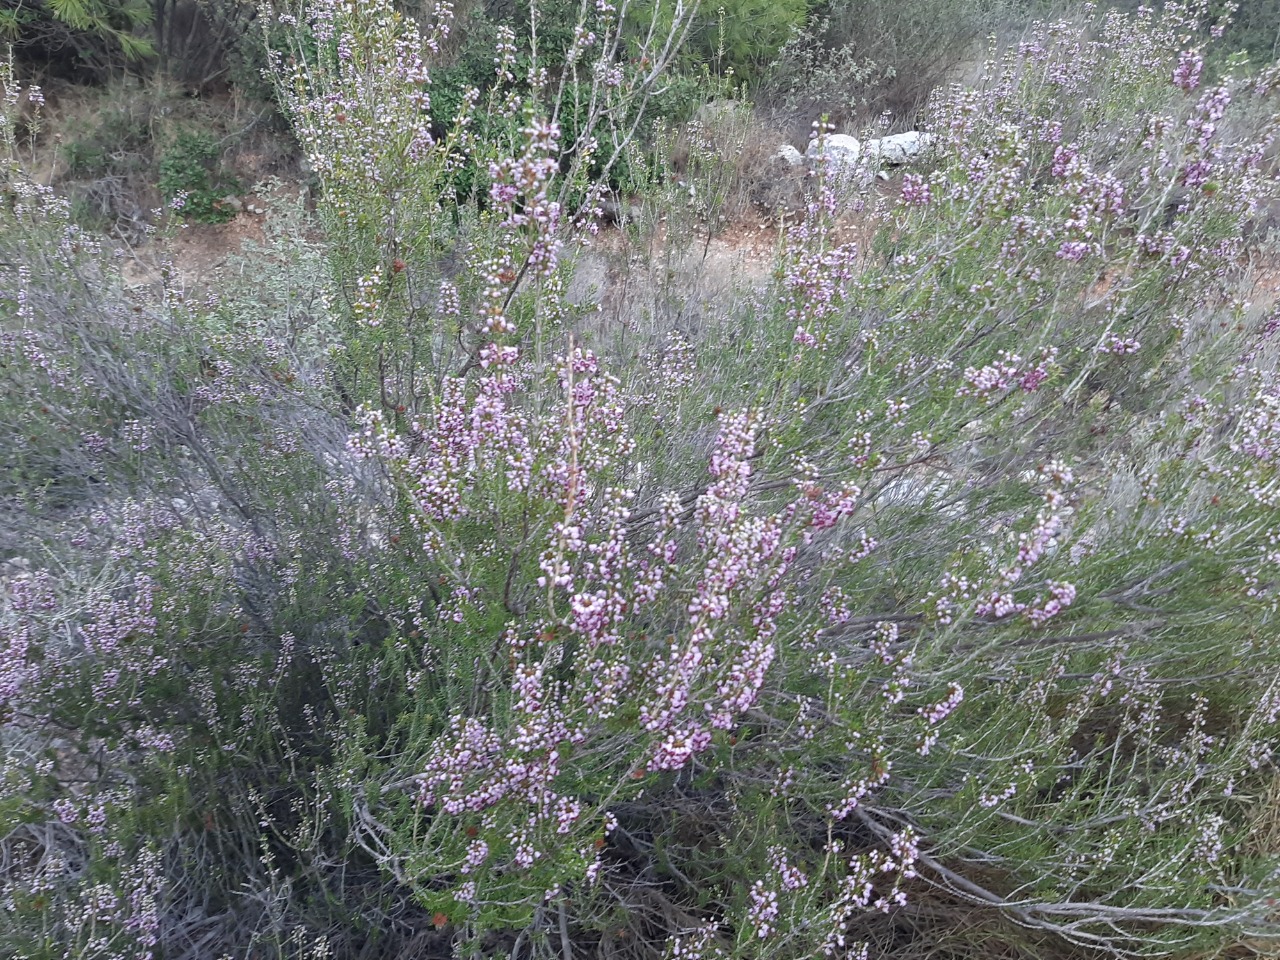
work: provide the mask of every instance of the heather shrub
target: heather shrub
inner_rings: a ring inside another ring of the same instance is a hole
[[[808,19],[785,40],[761,81],[761,98],[775,113],[808,121],[821,114],[830,114],[838,124],[862,122],[885,113],[901,118],[912,118],[938,85],[951,78],[960,65],[972,59],[987,35],[1028,19],[1030,11],[1045,4],[1023,0],[964,0],[943,5],[923,0],[834,0],[818,5]]]
[[[656,126],[655,155],[666,159],[671,171],[663,185],[644,191],[653,208],[651,218],[665,217],[667,246],[677,248],[696,234],[704,250],[712,239],[731,227],[747,220],[754,186],[775,179],[779,172],[776,167],[777,135],[754,117],[749,106],[736,100],[714,100],[706,104],[692,119],[676,128],[664,124]]]
[[[508,77],[510,48],[498,50],[498,81],[443,133],[432,129],[430,69],[448,11],[425,34],[386,5],[322,1],[283,19],[299,46],[275,64],[283,102],[321,187],[314,220],[298,206],[212,297],[191,297],[170,271],[154,289],[124,287],[110,251],[69,223],[65,205],[9,163],[0,218],[5,446],[24,451],[24,473],[4,491],[32,571],[8,580],[3,606],[3,945],[17,957],[480,956],[793,957],[1210,955],[1274,949],[1280,872],[1275,837],[1277,499],[1276,306],[1246,303],[1253,265],[1274,256],[1247,228],[1277,184],[1263,163],[1275,129],[1278,70],[1205,87],[1194,10],[1039,23],[970,87],[949,87],[929,103],[930,159],[888,181],[820,169],[804,219],[780,232],[774,272],[716,304],[668,286],[611,325],[568,289],[589,256],[607,172],[632,153],[656,75],[619,58],[621,11],[584,7],[580,75]],[[671,216],[673,244],[696,243],[697,199],[659,183],[643,203]],[[659,246],[648,214],[626,226],[632,257]],[[571,137],[559,121],[571,101],[586,119]],[[710,150],[697,176],[724,183]],[[462,194],[452,176],[464,166],[478,179]]]
[[[317,8],[310,22],[299,21],[298,48],[288,62],[278,63],[281,102],[289,112],[324,196],[319,216],[333,242],[335,282],[342,293],[344,331],[333,366],[335,382],[348,407],[372,401],[387,415],[416,416],[432,377],[450,366],[477,368],[489,335],[520,323],[537,325],[537,303],[566,279],[555,252],[560,231],[588,221],[609,179],[638,157],[637,135],[645,105],[658,87],[686,23],[677,20],[670,35],[656,35],[644,63],[622,58],[621,18],[607,3],[585,11],[555,79],[544,68],[534,46],[521,53],[513,34],[500,32],[494,82],[485,93],[471,87],[464,95],[465,109],[448,132],[433,130],[427,59],[450,32],[447,10],[420,40],[417,25],[380,5]],[[463,313],[462,305],[479,295],[487,305],[481,317]],[[309,61],[306,48],[314,42],[318,55]],[[459,188],[458,171],[466,171],[465,190]]]

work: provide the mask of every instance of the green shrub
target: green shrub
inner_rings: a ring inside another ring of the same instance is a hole
[[[95,142],[77,139],[66,143],[65,154],[69,174],[74,177],[94,177],[106,172],[109,168],[109,160],[104,149]]]
[[[220,151],[217,141],[207,133],[185,131],[178,134],[171,145],[165,149],[158,162],[158,186],[161,193],[186,219],[203,223],[225,222],[234,216],[234,211],[223,206],[222,198],[239,187],[221,173],[219,162]]]
[[[710,69],[716,76],[736,82],[757,82],[786,43],[804,27],[810,10],[809,0],[730,0],[726,3],[699,5],[684,50],[684,68],[696,74],[703,69]],[[637,39],[646,36],[650,23],[668,24],[675,12],[675,5],[665,0],[649,0],[628,7],[631,32]]]

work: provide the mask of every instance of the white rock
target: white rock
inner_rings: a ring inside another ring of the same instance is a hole
[[[800,151],[790,144],[782,144],[774,154],[774,158],[783,160],[790,166],[801,166],[804,162],[804,156]]]
[[[830,165],[838,171],[850,170],[856,166],[862,151],[860,142],[854,137],[841,134],[829,134],[814,138],[809,144],[804,156],[813,159],[825,157]]]
[[[868,156],[889,164],[905,164],[920,158],[930,148],[933,138],[931,134],[914,131],[891,135],[880,139],[868,141],[865,146]]]

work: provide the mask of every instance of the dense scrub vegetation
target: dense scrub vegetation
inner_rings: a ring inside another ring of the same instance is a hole
[[[122,248],[76,223],[69,200],[28,173],[41,98],[6,73],[0,119],[0,489],[5,556],[0,628],[0,953],[25,958],[619,957],[652,958],[1270,956],[1280,945],[1280,650],[1280,409],[1276,240],[1280,67],[1214,54],[1218,12],[1194,4],[1037,20],[964,82],[935,88],[920,116],[930,153],[907,169],[815,163],[801,216],[777,225],[775,267],[763,281],[711,299],[690,292],[725,197],[733,151],[695,134],[679,180],[663,166],[662,100],[711,24],[683,8],[587,2],[541,22],[525,8],[457,33],[447,4],[409,16],[383,0],[312,0],[260,23],[273,92],[314,177],[315,206],[275,199],[267,236],[206,291],[186,290],[172,268],[153,286],[125,282]],[[220,183],[207,148],[191,133],[167,168],[173,199],[146,227],[162,245],[200,186]],[[616,250],[616,269],[650,276],[612,316],[581,275]],[[801,58],[865,24],[838,8],[776,56]],[[637,210],[606,231],[601,215],[620,191]]]

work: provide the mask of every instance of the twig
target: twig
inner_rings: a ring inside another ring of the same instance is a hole
[[[573,955],[571,941],[569,935],[565,903],[566,899],[562,892],[559,899],[558,906],[558,918],[562,952],[562,960],[572,960]]]

